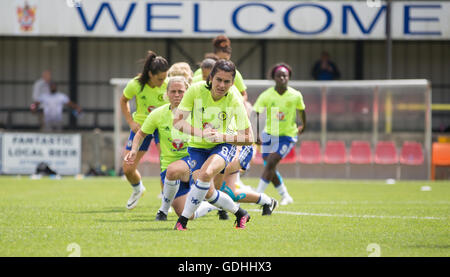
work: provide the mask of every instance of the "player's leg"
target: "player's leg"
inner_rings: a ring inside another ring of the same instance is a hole
[[[136,158],[132,164],[129,164],[123,161],[123,172],[133,189],[132,195],[130,197],[127,203],[127,208],[131,210],[131,209],[135,208],[139,200],[144,194],[146,189],[143,185],[141,176],[137,168],[140,161],[148,149],[150,144],[153,137],[152,135],[147,135],[143,141],[140,147]],[[125,152],[125,155],[130,151],[135,134],[132,130],[128,139],[128,140]]]
[[[295,145],[296,141],[297,141],[296,138],[286,137],[288,136],[283,136],[279,138],[279,144],[278,148],[276,152],[281,158],[281,159],[285,158]],[[289,194],[287,188],[283,182],[278,183],[278,185],[276,181],[274,184],[275,188],[281,197],[280,204],[282,205],[286,205],[294,202],[292,198]],[[277,178],[276,174],[276,170],[275,168],[275,173],[272,178],[272,180]]]
[[[239,207],[229,196],[216,190],[211,182],[215,176],[224,170],[226,166],[234,156],[235,147],[231,145],[222,144],[224,145],[219,145],[212,149],[206,161],[201,166],[198,176],[198,178],[188,194],[183,211],[174,229],[182,230],[186,230],[187,221],[194,213],[198,208],[202,200],[205,199],[213,205],[231,212],[236,215],[236,226],[239,228],[245,228],[245,224],[250,218],[247,212]],[[191,156],[191,159],[198,161],[198,159]]]
[[[253,148],[249,147],[243,147],[237,159],[235,158],[227,167],[225,171],[225,177],[220,190],[225,192],[235,201],[241,203],[255,203],[263,207],[263,215],[270,215],[277,205],[277,201],[263,193],[258,193],[251,190],[236,187],[238,177],[240,173],[240,169],[246,170],[250,169],[249,168],[250,161],[253,156]]]
[[[198,174],[198,178],[193,186],[190,191],[186,203],[185,207],[182,214],[186,218],[190,218],[200,204],[204,199],[209,200],[215,193],[215,188],[209,184],[214,177],[222,171],[225,166],[225,162],[223,158],[218,155],[213,154],[205,161],[200,170]]]
[[[162,192],[161,207],[160,207],[155,220],[166,220],[169,209],[179,189],[181,182],[189,182],[190,176],[190,170],[187,162],[183,160],[179,160],[170,164],[166,170],[161,174],[161,179],[164,183]]]
[[[279,185],[284,183],[283,179],[280,172],[277,170],[276,169],[276,174],[272,180],[271,181],[275,187],[279,186]],[[264,167],[266,165],[266,161],[264,159],[263,163]]]
[[[262,157],[265,160],[266,164],[264,167],[257,190],[257,192],[261,193],[264,192],[267,187],[272,179],[276,176],[276,167],[281,160],[282,157],[277,153],[271,153]]]
[[[190,220],[196,219],[206,215],[207,214],[212,211],[217,210],[219,209],[208,202],[203,200],[199,207],[189,219]],[[187,197],[187,193],[183,195],[175,198],[172,204],[172,206],[177,216],[181,216],[182,210],[183,212],[184,207]]]
[[[127,203],[127,208],[130,210],[136,207],[140,198],[142,197],[146,190],[143,185],[141,176],[138,170],[137,171],[137,166],[139,162],[146,152],[147,151],[138,151],[135,161],[131,164],[123,162],[123,171],[126,178],[132,187],[133,191]],[[125,155],[130,151],[126,150]]]
[[[275,136],[272,136],[264,132],[261,134],[262,143],[261,147],[262,157],[264,161],[264,165],[263,172],[260,178],[258,186],[256,190],[259,193],[263,193],[271,181],[273,177],[272,171],[273,171],[277,164],[275,158],[277,157],[272,156],[271,160],[271,164],[268,164],[268,160],[270,155],[274,153],[278,147],[279,138]],[[281,156],[280,159],[281,161]]]

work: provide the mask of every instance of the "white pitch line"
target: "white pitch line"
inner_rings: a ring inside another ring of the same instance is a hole
[[[370,218],[391,219],[408,219],[429,220],[447,220],[447,218],[431,217],[406,216],[391,216],[369,215],[351,215],[339,214],[317,213],[293,212],[289,211],[288,211],[275,211],[272,213],[285,214],[291,215],[310,216],[331,217],[335,217],[356,218]],[[248,211],[256,212],[260,212],[262,210],[256,209],[252,209]]]

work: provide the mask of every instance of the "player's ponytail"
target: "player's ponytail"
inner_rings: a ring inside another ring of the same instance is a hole
[[[220,36],[215,37],[212,42],[213,44],[214,53],[223,52],[229,54],[231,54],[232,50],[231,46],[231,42],[227,36],[223,35],[218,35]]]
[[[161,72],[165,72],[169,70],[169,65],[166,59],[161,56],[157,56],[155,52],[154,52],[150,50],[147,52],[147,56],[144,62],[143,70],[142,71],[138,78],[138,80],[141,86],[141,92],[145,86],[149,81],[150,77],[149,72],[153,75],[155,75]]]

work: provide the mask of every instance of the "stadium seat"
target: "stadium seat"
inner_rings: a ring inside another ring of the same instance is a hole
[[[320,164],[322,160],[321,153],[320,142],[316,141],[303,141],[300,146],[299,150],[299,154],[297,156],[297,160],[299,163],[308,164]]]
[[[352,141],[350,149],[349,160],[350,164],[370,164],[372,163],[372,159],[371,148],[370,143],[367,141]]]
[[[401,164],[410,165],[419,165],[423,164],[424,160],[424,157],[422,149],[422,144],[417,142],[407,141],[405,141],[402,146],[401,151],[400,158],[400,162]]]
[[[280,163],[281,164],[289,164],[296,163],[297,161],[297,154],[295,146],[291,149],[291,150],[286,156],[286,157],[281,160]]]
[[[432,146],[432,153],[431,174],[431,180],[435,180],[436,165],[437,166],[450,166],[450,143],[444,143],[435,142]]]
[[[327,164],[344,164],[347,162],[346,147],[344,141],[328,141],[326,144],[324,155],[324,162]]]
[[[398,156],[395,144],[393,141],[379,141],[376,146],[375,151],[375,155],[374,160],[376,164],[397,164],[398,162]]]
[[[149,149],[144,155],[141,160],[141,162],[160,163],[160,158],[159,151],[155,143],[152,141],[150,145]]]

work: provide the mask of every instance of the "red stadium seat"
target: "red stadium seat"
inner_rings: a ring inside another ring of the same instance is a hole
[[[303,141],[299,149],[299,154],[297,159],[299,163],[308,164],[320,164],[322,160],[321,153],[320,142],[316,141]]]
[[[353,141],[350,148],[349,161],[352,164],[370,164],[372,163],[372,159],[371,148],[370,143],[367,141]]]
[[[424,157],[422,149],[422,145],[421,143],[409,141],[405,141],[403,144],[401,151],[400,158],[400,162],[401,164],[410,165],[419,165],[423,164],[424,160]]]
[[[344,141],[328,141],[325,148],[324,157],[324,162],[328,164],[344,164],[347,162],[346,147]]]
[[[431,179],[435,181],[436,175],[436,167],[439,166],[450,166],[450,143],[433,142],[432,147],[432,153],[431,174]]]
[[[378,164],[397,164],[398,162],[398,156],[395,144],[393,141],[379,141],[376,146],[375,153],[375,163]]]
[[[160,163],[160,158],[159,151],[155,143],[152,141],[150,145],[149,149],[144,155],[141,160],[141,162]]]
[[[291,149],[291,150],[286,156],[286,157],[281,160],[280,163],[281,164],[289,164],[296,163],[297,161],[297,154],[295,146]]]

